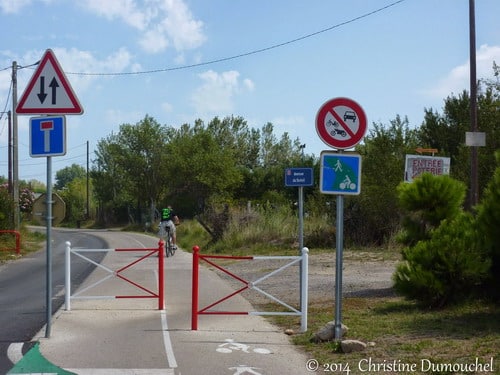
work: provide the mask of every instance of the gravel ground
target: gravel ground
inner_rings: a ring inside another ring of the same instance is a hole
[[[392,295],[392,277],[397,263],[396,259],[389,260],[383,259],[380,253],[362,252],[345,252],[343,259],[343,275],[342,288],[343,296],[358,296],[363,297]],[[287,267],[261,281],[260,279],[291,262],[289,261],[264,259],[266,260],[238,261],[224,262],[224,266],[228,271],[249,282],[253,282],[259,288],[291,306],[298,307],[300,298],[299,291],[299,263]],[[309,254],[308,282],[309,302],[330,301],[334,299],[335,291],[335,252],[333,249],[331,253]],[[272,302],[270,298],[254,289],[241,293],[256,307]],[[241,288],[243,284],[227,274],[220,274],[237,288]]]

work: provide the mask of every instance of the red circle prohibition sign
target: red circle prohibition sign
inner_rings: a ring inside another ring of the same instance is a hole
[[[316,117],[316,129],[317,133],[323,142],[331,147],[339,149],[347,149],[353,147],[361,141],[365,134],[367,129],[367,119],[364,111],[358,103],[348,98],[339,97],[339,98],[330,99],[321,106]]]

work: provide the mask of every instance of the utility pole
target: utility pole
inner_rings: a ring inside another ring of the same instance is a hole
[[[87,149],[86,172],[86,215],[85,219],[87,219],[87,221],[90,217],[89,190],[89,141],[87,141],[87,145],[86,143]]]
[[[9,194],[12,198],[13,200],[13,188],[12,167],[12,112],[8,110],[8,188]]]
[[[470,110],[471,132],[476,133],[478,130],[477,117],[477,89],[476,66],[475,17],[475,0],[469,0],[469,17],[470,39]],[[471,159],[470,204],[471,211],[478,203],[478,155],[477,157],[478,150],[477,146],[471,146]]]
[[[12,81],[13,85],[12,98],[12,106],[13,110],[12,123],[12,171],[13,171],[12,176],[14,208],[14,229],[19,231],[20,225],[20,219],[19,196],[19,184],[18,161],[18,122],[16,110],[17,104],[17,62],[13,60],[12,69]]]

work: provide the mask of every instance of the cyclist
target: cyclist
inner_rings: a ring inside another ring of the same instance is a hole
[[[178,217],[170,205],[162,209],[161,214],[161,218],[160,225],[164,226],[169,228],[172,239],[173,250],[177,250],[176,241],[176,227],[179,223],[179,219]]]

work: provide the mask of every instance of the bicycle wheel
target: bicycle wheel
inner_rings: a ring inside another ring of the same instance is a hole
[[[166,257],[170,257],[171,255],[171,242],[170,231],[168,227],[166,227],[166,234],[164,243],[165,249],[165,255]]]
[[[170,236],[169,235],[168,240],[166,245],[167,253],[167,257],[174,256],[175,252],[174,245],[173,247],[172,237]]]

